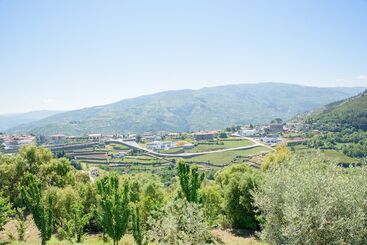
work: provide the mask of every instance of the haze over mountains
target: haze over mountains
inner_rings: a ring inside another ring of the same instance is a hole
[[[60,111],[50,111],[45,110],[41,111],[36,111],[24,113],[10,114],[0,115],[0,132],[22,124],[24,124],[32,122],[60,113]]]
[[[61,133],[69,135],[74,135],[97,132],[104,133],[113,133],[155,131],[187,131],[223,128],[232,125],[250,123],[266,123],[277,117],[288,119],[300,113],[318,108],[329,103],[347,98],[362,92],[365,88],[360,87],[350,88],[324,88],[276,83],[260,83],[256,84],[240,84],[206,88],[195,90],[186,90],[168,91],[124,100],[111,104],[60,113],[37,121],[28,123],[12,128],[9,132],[24,132],[38,134],[52,134]]]

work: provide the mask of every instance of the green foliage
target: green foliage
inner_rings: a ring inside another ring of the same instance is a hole
[[[276,167],[281,164],[289,160],[291,156],[291,152],[290,151],[286,146],[282,145],[277,145],[274,152],[269,153],[262,161],[261,170],[265,171],[266,170],[273,167]]]
[[[228,138],[227,134],[224,132],[223,132],[219,134],[219,138]]]
[[[24,213],[25,208],[18,208],[16,209],[15,218],[17,222],[16,228],[18,236],[18,240],[21,241],[25,241],[26,228],[26,217]]]
[[[128,224],[130,215],[129,202],[129,189],[128,182],[124,183],[123,187],[120,187],[119,180],[118,176],[115,174],[111,174],[102,178],[97,181],[97,191],[99,196],[98,201],[99,207],[100,223],[103,228],[105,233],[113,239],[114,244],[118,244],[118,241],[122,238],[125,233],[127,229]]]
[[[4,225],[8,222],[9,218],[10,213],[11,215],[11,206],[7,199],[3,198],[0,194],[0,231],[2,230]]]
[[[54,159],[50,150],[40,147],[29,145],[21,148],[18,154],[14,157],[0,154],[0,191],[9,195],[9,199],[16,207],[20,207],[22,204],[19,193],[22,179],[28,174],[32,174],[40,181],[43,186],[48,186],[46,185],[61,187],[65,186],[69,184],[74,184],[75,180],[74,173],[68,160],[64,159]]]
[[[21,189],[21,195],[24,202],[26,206],[32,214],[33,219],[37,227],[41,234],[42,244],[46,244],[46,243],[51,237],[52,232],[54,223],[54,215],[52,211],[54,206],[56,197],[52,194],[48,195],[45,195],[41,187],[41,182],[32,175],[28,174],[23,178],[23,183]]]
[[[318,156],[312,157],[308,156],[300,158],[292,158],[290,162],[271,169],[265,173],[265,182],[253,193],[256,207],[263,218],[261,237],[270,244],[365,244],[367,237],[366,221],[367,211],[366,197],[367,193],[367,171],[366,167],[358,168],[343,168],[330,164],[323,163]]]
[[[137,244],[137,245],[141,245],[145,244],[144,241],[145,238],[143,230],[143,225],[141,221],[140,211],[138,206],[134,206],[133,208],[132,215],[132,227],[133,235],[134,239]]]
[[[180,195],[184,195],[182,196],[185,197],[188,202],[197,202],[198,200],[198,191],[201,185],[204,178],[204,173],[200,174],[199,174],[197,166],[190,167],[190,165],[185,163],[182,160],[178,165],[178,173],[179,181],[181,189]]]
[[[150,242],[164,245],[179,244],[186,244],[190,245],[203,244],[212,244],[212,236],[206,223],[203,211],[201,210],[199,205],[194,203],[190,203],[183,199],[170,200],[161,210],[149,218],[147,236]]]
[[[218,218],[222,211],[222,208],[223,198],[221,194],[221,190],[219,189],[218,185],[214,184],[210,184],[212,185],[207,185],[203,187],[199,190],[199,201],[201,205],[202,203],[204,214],[204,215],[208,223],[208,224],[213,225],[218,221]]]
[[[229,221],[230,225],[235,228],[241,228],[254,229],[258,228],[258,221],[252,203],[254,202],[250,192],[255,189],[262,180],[262,173],[244,164],[235,164],[224,168],[215,175],[215,181],[222,189],[224,193],[224,212]]]

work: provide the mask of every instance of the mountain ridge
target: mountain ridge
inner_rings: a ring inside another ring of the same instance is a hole
[[[40,120],[47,117],[54,115],[58,113],[61,113],[61,111],[45,110],[36,110],[38,111],[33,111],[22,113],[1,114],[0,115],[0,132],[5,131],[15,126],[16,126]]]
[[[8,132],[25,132],[39,134],[52,134],[56,133],[73,134],[82,134],[95,132],[110,133],[156,131],[186,131],[222,128],[233,124],[252,123],[263,123],[277,117],[288,119],[300,112],[315,109],[331,102],[349,97],[361,92],[364,88],[359,87],[355,88],[351,87],[324,88],[278,83],[257,83],[255,84],[237,84],[203,88],[196,90],[187,89],[166,91],[122,100],[109,104],[65,112],[34,122],[13,128]]]

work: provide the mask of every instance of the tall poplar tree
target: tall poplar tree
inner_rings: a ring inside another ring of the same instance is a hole
[[[198,189],[199,191],[201,185],[204,178],[204,173],[200,174],[198,171],[198,167],[196,166],[190,167],[190,165],[182,161],[180,161],[178,165],[178,174],[181,190],[181,195],[185,195],[184,196],[188,202],[194,202],[194,203],[198,202]]]
[[[127,182],[124,183],[122,187],[120,187],[119,180],[118,176],[115,174],[111,174],[107,176],[98,180],[97,185],[97,189],[99,196],[99,219],[105,233],[113,239],[113,244],[117,245],[119,241],[127,231],[130,213],[129,204],[129,187]]]
[[[45,245],[47,241],[51,238],[54,221],[53,207],[55,203],[55,196],[51,195],[44,195],[44,192],[42,190],[41,184],[32,174],[28,174],[24,177],[21,189],[20,188],[22,198],[26,206],[32,214],[33,220],[41,234],[42,245]]]

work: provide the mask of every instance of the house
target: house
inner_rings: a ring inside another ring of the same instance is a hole
[[[66,135],[60,134],[54,134],[56,135],[51,135],[50,138],[51,138],[51,142],[49,143],[57,145],[64,144],[66,139]]]
[[[273,123],[274,124],[270,124],[268,128],[268,133],[282,133],[283,131],[283,124]]]
[[[260,141],[262,141],[266,144],[271,144],[269,145],[281,143],[282,141],[282,139],[281,138],[269,137],[264,137],[260,139],[262,140]]]
[[[191,149],[195,147],[195,145],[191,143],[186,143],[181,146],[185,149]]]
[[[159,141],[152,141],[154,142],[150,142],[146,144],[146,148],[149,150],[153,150],[152,151],[161,149],[161,142]]]
[[[102,134],[88,134],[87,137],[88,135],[88,140],[94,142],[100,142],[102,137]]]
[[[249,137],[254,136],[260,132],[256,129],[244,129],[240,131],[240,135],[244,137]]]
[[[176,143],[174,142],[169,141],[167,142],[162,142],[161,145],[161,150],[168,150],[172,148],[176,147]]]
[[[210,132],[198,132],[194,134],[194,136],[195,140],[199,141],[204,140],[213,140],[214,138],[214,134]]]
[[[174,142],[169,141],[165,142],[158,141],[154,141],[146,144],[146,148],[150,150],[168,150],[172,148],[176,147],[176,143]]]

